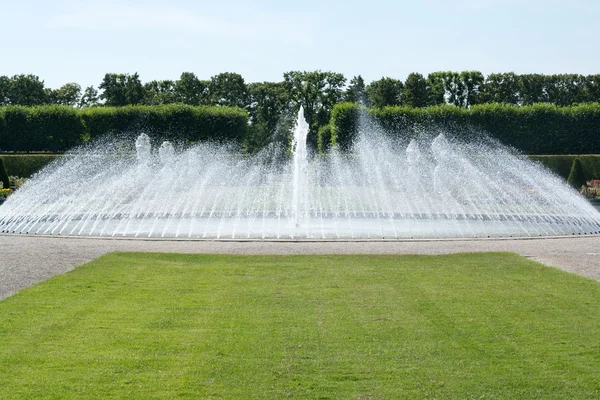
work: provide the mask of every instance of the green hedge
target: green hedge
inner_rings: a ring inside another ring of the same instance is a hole
[[[226,107],[191,106],[180,104],[157,106],[136,106],[88,108],[81,110],[66,106],[48,106],[30,107],[14,106],[0,107],[0,151],[43,151],[62,152],[89,140],[112,134],[146,132],[157,142],[164,140],[171,140],[181,143],[190,143],[204,141],[234,143],[238,144],[242,142],[246,134],[248,123],[248,116],[246,111],[238,108]]]
[[[360,112],[368,112],[373,121],[392,134],[403,135],[410,135],[422,129],[441,128],[459,136],[476,135],[483,131],[505,144],[514,147],[527,154],[581,154],[600,153],[600,103],[593,103],[564,107],[546,104],[536,104],[529,106],[516,106],[504,104],[491,104],[475,105],[468,109],[451,106],[440,106],[421,108],[399,107],[398,106],[367,110],[353,103],[343,103],[335,106],[332,112],[332,143],[338,143],[342,149],[349,149],[358,129],[357,123]]]
[[[587,179],[600,179],[600,155],[530,155],[529,157],[534,160],[539,162],[566,180],[568,178],[572,165],[574,159],[579,158],[583,168],[584,174]]]
[[[26,154],[20,154],[18,155],[0,155],[0,157],[4,162],[7,172],[11,176],[26,177],[26,178],[30,177],[51,162],[64,156],[58,155],[47,154],[42,155]]]

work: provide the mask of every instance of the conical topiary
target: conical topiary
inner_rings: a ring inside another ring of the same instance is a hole
[[[0,182],[2,182],[4,188],[10,188],[10,184],[9,177],[7,172],[2,158],[0,158]]]
[[[569,176],[567,182],[576,189],[578,190],[586,184],[586,180],[580,160],[576,157],[573,161]]]

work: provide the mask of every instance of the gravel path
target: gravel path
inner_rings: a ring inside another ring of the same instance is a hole
[[[600,280],[600,235],[562,238],[509,239],[380,241],[314,241],[211,241],[159,240],[40,237],[15,235],[0,235],[0,299],[10,296],[19,290],[70,270],[109,252],[122,251],[242,254],[442,254],[465,252],[510,251],[554,267]]]

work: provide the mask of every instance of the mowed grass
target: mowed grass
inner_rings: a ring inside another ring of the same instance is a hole
[[[457,399],[591,399],[600,397],[600,283],[557,270],[509,253],[463,254],[444,256],[249,256],[113,253],[0,301],[0,398],[119,398],[394,399],[442,398]]]

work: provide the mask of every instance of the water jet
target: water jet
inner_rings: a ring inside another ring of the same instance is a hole
[[[271,155],[266,152],[250,157],[234,156],[217,145],[201,144],[176,152],[172,144],[165,141],[154,155],[149,137],[142,133],[135,142],[136,157],[119,157],[103,148],[77,152],[46,168],[29,181],[0,208],[0,229],[1,233],[76,236],[217,239],[384,239],[526,237],[596,234],[600,231],[600,215],[585,199],[540,165],[500,145],[456,140],[443,134],[419,137],[399,144],[375,134],[359,134],[352,154],[343,154],[334,148],[329,154],[308,160],[306,143],[309,128],[300,109],[293,137],[291,160],[276,169],[265,162]]]

